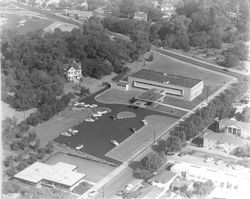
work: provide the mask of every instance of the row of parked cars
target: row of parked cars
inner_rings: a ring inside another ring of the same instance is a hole
[[[97,104],[87,104],[84,102],[76,102],[72,105],[75,107],[77,107],[82,108],[80,107],[89,108],[94,108],[98,106]]]

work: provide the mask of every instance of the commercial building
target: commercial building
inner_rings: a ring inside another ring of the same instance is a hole
[[[242,122],[234,120],[226,119],[224,119],[219,122],[219,131],[226,131],[224,132],[229,133],[238,137],[241,137],[246,139],[250,138],[250,123]]]
[[[204,86],[204,82],[201,80],[188,77],[186,77],[170,74],[148,70],[143,69],[139,71],[138,71],[130,76],[128,77],[128,81],[129,87],[133,87],[148,90],[155,89],[162,90],[161,94],[178,98],[189,101],[191,101],[201,94],[203,90]]]
[[[171,171],[177,173],[183,177],[189,180],[201,181],[204,182],[208,180],[212,180],[216,187],[227,188],[225,189],[232,190],[236,190],[240,192],[244,192],[245,190],[249,189],[250,179],[250,173],[249,169],[245,168],[245,167],[238,171],[234,170],[227,171],[218,169],[212,169],[206,166],[199,166],[197,165],[184,162],[180,162],[182,163],[177,163],[173,166],[171,167]]]
[[[17,174],[13,177],[27,183],[34,185],[38,187],[42,185],[50,187],[54,187],[65,190],[70,191],[72,191],[75,187],[80,184],[85,176],[86,175],[76,171],[77,167],[74,165],[69,164],[61,162],[58,162],[58,163],[54,165],[50,165],[39,162],[36,162],[31,165],[22,171]]]
[[[248,144],[250,144],[250,141],[246,140],[239,137],[236,137],[230,134],[226,133],[215,133],[211,132],[204,136],[204,147],[212,150],[216,150],[221,151],[227,153],[229,153],[235,149],[235,148],[244,146]]]

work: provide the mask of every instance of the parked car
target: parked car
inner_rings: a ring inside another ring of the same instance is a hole
[[[177,155],[180,157],[181,157],[187,154],[184,153],[182,152]]]
[[[203,161],[207,162],[211,162],[215,160],[214,159],[210,157],[207,158]]]
[[[222,71],[229,72],[229,70],[225,68],[221,70],[224,70]]]
[[[221,159],[215,161],[216,166],[217,165],[223,164],[224,163],[223,160],[219,160]]]
[[[97,191],[92,191],[87,195],[90,197],[92,197],[97,194]]]
[[[133,190],[131,189],[135,186],[131,184],[127,184],[124,188],[124,190],[128,192],[128,191]]]

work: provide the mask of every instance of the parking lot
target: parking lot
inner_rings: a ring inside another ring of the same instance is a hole
[[[135,108],[120,104],[104,104],[100,103],[95,100],[95,96],[106,90],[104,89],[94,95],[87,98],[83,101],[87,104],[96,104],[100,107],[106,107],[112,110],[110,112],[105,114],[93,122],[88,122],[84,121],[79,125],[75,127],[80,132],[70,137],[60,136],[54,139],[54,141],[67,145],[73,148],[80,145],[83,145],[82,151],[92,155],[114,163],[119,164],[123,161],[107,157],[105,154],[115,147],[110,141],[115,140],[119,143],[123,142],[127,138],[135,133],[130,129],[134,127],[135,131],[136,131],[144,126],[144,125],[141,121],[145,119],[145,117],[152,115],[156,115],[165,116],[165,114],[151,110],[146,109],[142,108]],[[128,111],[132,112],[136,114],[136,118],[129,118],[118,120],[114,120],[110,117],[116,115],[119,113],[124,111]],[[168,118],[168,123],[170,126],[172,124],[177,120],[166,116],[166,120]],[[154,131],[150,132],[150,141],[153,141]],[[134,153],[134,151],[129,151],[126,157],[128,157]],[[136,140],[139,145],[141,144],[142,140]],[[163,122],[166,123],[166,121]]]

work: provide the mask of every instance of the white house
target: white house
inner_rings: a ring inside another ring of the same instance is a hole
[[[219,130],[222,131],[226,131],[224,132],[229,133],[239,137],[246,138],[250,138],[250,123],[227,119],[224,119],[219,122]]]
[[[67,66],[64,70],[67,80],[75,82],[79,81],[82,77],[82,68],[81,63],[76,63],[78,62],[74,61],[72,63]]]
[[[134,18],[134,19],[142,21],[141,20],[147,21],[147,13],[143,12],[141,12],[137,11],[136,13],[135,11]]]

